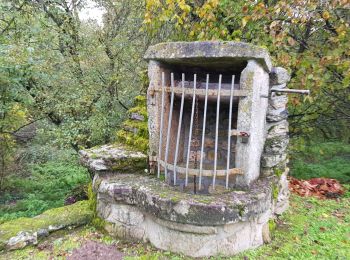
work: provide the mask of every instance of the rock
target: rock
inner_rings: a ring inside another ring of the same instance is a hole
[[[280,215],[288,208],[289,204],[289,198],[290,194],[289,187],[288,188],[289,183],[287,177],[287,176],[289,172],[289,168],[286,168],[282,175],[281,175],[279,180],[278,182],[278,186],[279,190],[277,198],[275,202],[274,209],[274,213],[278,215]]]
[[[287,120],[283,120],[283,121],[276,122],[268,124],[267,125],[267,137],[265,138],[269,139],[278,136],[283,136],[288,134],[289,130],[289,124]]]
[[[289,161],[288,159],[285,160],[280,162],[274,166],[272,167],[263,167],[262,165],[261,170],[262,176],[266,176],[264,177],[275,175],[280,176],[286,170],[287,166],[287,165]],[[263,157],[267,156],[268,155],[264,154]]]
[[[130,118],[130,119],[140,121],[144,121],[145,119],[146,118],[142,115],[138,113],[131,113]]]
[[[271,138],[267,138],[265,142],[264,151],[267,154],[280,154],[285,152],[289,143],[289,137],[286,135],[282,135]]]
[[[283,154],[279,154],[271,155],[263,154],[261,159],[262,163],[262,167],[269,167],[269,168],[273,167],[286,160],[287,156],[285,153],[281,153]]]
[[[139,131],[139,129],[135,127],[131,127],[127,125],[124,125],[123,128],[125,131],[132,133],[136,135]]]
[[[132,149],[120,144],[116,144],[112,145],[105,145],[93,148],[86,150],[82,150],[79,152],[80,156],[80,160],[83,165],[87,167],[94,172],[104,171],[121,172],[119,173],[128,172],[143,172],[147,167],[147,156],[140,152],[132,150]]]
[[[11,250],[18,249],[31,245],[36,245],[41,237],[46,236],[55,230],[78,226],[89,223],[93,216],[93,212],[90,210],[88,201],[81,201],[71,205],[53,209],[46,211],[40,215],[32,218],[20,218],[6,222],[0,225],[0,250],[5,249]]]
[[[284,95],[278,95],[274,93],[272,93],[270,98],[269,101],[269,110],[274,109],[274,110],[281,109],[285,109],[288,102],[288,98],[287,95],[283,94]]]
[[[271,72],[270,73],[270,85],[278,85],[283,84],[289,82],[291,78],[290,75],[287,70],[281,67],[273,67]]]
[[[266,118],[268,122],[276,122],[284,120],[288,118],[288,110],[284,109],[286,108],[281,108],[276,110],[269,106]]]
[[[28,245],[36,245],[38,242],[37,238],[37,234],[35,231],[34,233],[30,232],[21,231],[15,236],[10,238],[8,242],[7,243],[7,249],[10,250],[20,249],[25,247]]]
[[[269,223],[265,223],[262,228],[262,232],[263,240],[265,244],[269,244],[271,241],[269,226]]]

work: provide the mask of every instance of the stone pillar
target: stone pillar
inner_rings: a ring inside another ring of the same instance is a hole
[[[155,89],[159,89],[162,83],[161,80],[161,70],[160,63],[155,61],[151,60],[148,66],[148,74],[150,82],[147,94],[147,111],[149,115],[153,115],[148,118],[149,139],[150,141],[149,143],[150,155],[157,154],[157,151],[159,143],[159,136],[160,116],[160,112],[159,108],[161,103],[161,94],[155,91]]]
[[[269,87],[269,74],[256,60],[249,60],[247,67],[241,72],[240,89],[248,91],[248,96],[240,99],[238,110],[237,130],[249,132],[250,136],[246,144],[239,136],[237,140],[236,157],[236,167],[243,170],[244,174],[237,176],[236,183],[238,187],[247,187],[260,176],[260,159],[263,151],[265,131],[265,117],[268,105],[267,99]]]
[[[280,214],[287,210],[289,194],[287,177],[289,170],[287,166],[288,161],[287,154],[287,149],[289,141],[288,133],[289,131],[287,118],[288,118],[287,104],[288,100],[287,94],[271,92],[269,102],[266,118],[267,123],[266,128],[266,139],[263,154],[261,160],[261,174],[265,177],[270,177],[274,179],[273,189],[274,209],[274,214]],[[272,69],[270,76],[270,89],[281,89],[285,88],[290,79],[290,76],[284,68],[277,67]]]

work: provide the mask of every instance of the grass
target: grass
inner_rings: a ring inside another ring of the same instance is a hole
[[[313,198],[302,198],[295,195],[291,195],[291,207],[281,218],[276,221],[276,228],[273,234],[273,240],[271,244],[265,245],[257,249],[244,252],[234,257],[229,258],[221,257],[217,257],[214,259],[329,259],[350,259],[350,194],[348,193],[344,198],[337,200],[320,200]],[[127,242],[116,239],[104,234],[92,227],[87,226],[82,229],[56,234],[46,242],[46,248],[40,249],[32,247],[21,250],[9,252],[0,255],[0,259],[46,259],[50,258],[59,259],[63,259],[71,253],[73,249],[79,247],[85,240],[95,240],[105,244],[114,245],[116,249],[121,251],[126,255],[126,259],[190,259],[186,257],[168,252],[158,250],[148,244]]]
[[[291,161],[290,166],[291,170],[290,175],[300,179],[308,179],[318,177],[334,178],[338,180],[342,183],[350,183],[350,144],[347,144],[339,142],[326,142],[324,143],[312,143],[308,145],[298,143],[291,146]]]

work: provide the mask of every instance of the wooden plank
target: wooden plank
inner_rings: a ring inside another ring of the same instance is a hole
[[[249,93],[245,90],[241,90],[235,89],[237,90],[233,90],[233,96],[236,97],[246,97],[248,94]],[[226,97],[230,97],[231,93],[231,90],[222,89],[220,93],[221,96]],[[206,94],[206,89],[197,89],[196,88],[195,95],[200,96],[205,96]],[[208,89],[208,96],[217,96],[218,94],[218,90],[216,89]],[[193,89],[185,88],[185,92],[184,90],[185,95],[193,95]],[[177,94],[182,94],[182,89],[177,87],[174,88],[174,93]],[[171,92],[171,87],[165,87],[164,90],[166,92]],[[159,88],[155,88],[155,92],[156,91],[160,92],[162,88],[161,87]]]
[[[242,175],[244,174],[242,170],[243,169],[237,168],[231,168],[233,169],[229,169],[229,175]],[[174,165],[170,164],[158,159],[158,161],[161,165],[163,167],[173,171],[174,169]],[[189,168],[188,171],[188,175],[193,176],[199,176],[200,174],[200,169],[193,169]],[[212,177],[214,174],[214,170],[202,170],[202,176]],[[227,170],[217,170],[216,172],[216,176],[219,177],[225,177],[227,173]],[[186,168],[184,167],[176,166],[176,172],[179,174],[186,174]]]

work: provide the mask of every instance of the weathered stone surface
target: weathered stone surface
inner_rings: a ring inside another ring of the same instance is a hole
[[[280,109],[285,109],[288,102],[288,98],[287,95],[278,95],[274,93],[272,93],[270,98],[269,101],[269,111],[273,109],[275,110]]]
[[[288,186],[289,183],[287,177],[289,172],[289,168],[286,168],[282,175],[280,177],[278,183],[278,188],[279,190],[277,198],[275,202],[274,209],[274,213],[278,215],[280,215],[288,208],[289,204],[289,198],[290,194]]]
[[[278,122],[267,124],[267,137],[265,138],[269,139],[277,136],[286,135],[289,133],[289,124],[287,120],[283,120]]]
[[[285,153],[280,153],[282,154],[273,154],[269,155],[265,154],[262,156],[262,167],[269,167],[269,168],[273,167],[286,160],[287,156]]]
[[[228,256],[239,253],[244,250],[262,245],[264,241],[264,228],[272,214],[272,206],[271,201],[272,191],[271,182],[263,179],[252,185],[251,191],[230,191],[226,193],[211,196],[190,194],[177,191],[172,187],[157,179],[145,176],[128,175],[96,174],[93,186],[97,194],[97,212],[107,223],[105,227],[110,234],[123,238],[149,242],[158,248],[194,257],[204,257],[221,255]]]
[[[115,144],[111,145],[104,145],[99,147],[93,148],[86,150],[82,150],[79,152],[80,156],[80,160],[83,165],[87,167],[94,172],[105,171],[121,172],[122,173],[127,171],[132,172],[142,171],[147,168],[147,156],[140,152],[135,151],[123,145],[119,144]]]
[[[268,122],[276,122],[284,120],[288,118],[288,110],[284,108],[281,108],[276,110],[272,108],[269,106],[266,118]]]
[[[130,115],[130,119],[140,121],[144,121],[145,119],[146,118],[142,115],[138,113],[131,113]]]
[[[264,152],[267,154],[278,154],[285,153],[286,150],[289,143],[289,137],[286,135],[279,135],[281,136],[277,136],[270,138],[266,139],[265,145],[264,148]]]
[[[278,85],[286,83],[290,81],[290,76],[287,70],[281,67],[273,67],[270,73],[270,85]]]
[[[149,47],[145,54],[144,58],[147,60],[152,60],[161,61],[169,63],[182,64],[194,64],[213,63],[213,66],[219,67],[222,64],[236,64],[234,63],[242,64],[242,61],[247,60],[256,60],[268,71],[270,71],[272,67],[271,60],[268,52],[266,49],[246,43],[236,42],[203,41],[205,42],[170,42],[162,43]]]
[[[3,249],[13,250],[22,248],[29,245],[36,245],[39,238],[46,236],[50,233],[57,230],[66,228],[79,226],[88,223],[91,219],[94,213],[89,209],[89,205],[87,201],[83,201],[67,206],[49,210],[36,217],[30,218],[21,218],[6,222],[0,225],[0,251]]]
[[[251,186],[250,192],[242,192],[234,191],[210,196],[200,195],[195,195],[181,192],[161,181],[157,179],[145,176],[137,176],[130,174],[123,175],[117,175],[95,176],[94,185],[94,189],[98,195],[98,200],[105,201],[113,200],[122,203],[130,205],[134,205],[141,210],[155,216],[160,219],[186,224],[199,225],[217,225],[231,223],[239,221],[244,221],[270,209],[271,187],[266,180],[259,180]],[[105,216],[107,216],[106,210],[103,210]]]
[[[283,173],[287,167],[287,165],[289,161],[288,159],[285,160],[272,167],[262,167],[261,170],[261,176],[266,177],[270,176],[275,175],[277,174],[278,176],[282,174],[280,173]]]
[[[269,228],[269,224],[268,223],[264,224],[264,225],[262,229],[262,234],[264,243],[267,244],[271,242],[270,232]]]
[[[25,247],[28,245],[37,245],[38,241],[38,237],[36,232],[33,233],[31,232],[20,231],[16,236],[10,238],[7,244],[7,249],[12,250],[20,249]]]
[[[238,138],[236,145],[236,155],[235,157],[236,167],[243,170],[244,174],[236,177],[236,185],[239,187],[247,187],[260,176],[260,158],[263,151],[265,134],[266,115],[268,103],[267,99],[261,97],[261,95],[268,95],[269,83],[268,75],[256,61],[250,60],[246,68],[242,71],[240,81],[240,89],[248,91],[248,97],[240,100],[238,107],[237,130],[250,132],[250,136],[248,142],[244,142],[242,138]]]

